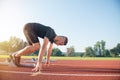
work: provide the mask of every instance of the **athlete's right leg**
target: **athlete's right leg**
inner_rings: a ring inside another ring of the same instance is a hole
[[[19,65],[20,61],[20,57],[27,54],[30,54],[39,49],[40,49],[40,44],[37,36],[32,29],[31,26],[34,26],[31,24],[27,24],[26,26],[25,24],[24,30],[23,30],[26,38],[29,44],[29,46],[27,46],[24,48],[12,54],[11,57],[16,65]]]
[[[26,47],[12,54],[11,53],[11,57],[16,65],[19,66],[20,62],[20,60],[21,56],[33,53],[34,52],[39,49],[40,49],[40,44],[39,43],[35,43],[32,45],[26,46]]]
[[[30,54],[34,52],[39,49],[40,49],[40,44],[38,43],[34,43],[31,45],[27,46],[19,51],[17,52],[15,56],[18,57],[25,55]]]

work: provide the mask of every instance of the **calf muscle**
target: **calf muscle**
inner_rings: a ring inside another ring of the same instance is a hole
[[[26,54],[31,54],[37,50],[40,49],[40,44],[39,43],[35,43],[35,44],[27,46],[19,51],[18,51],[16,55],[17,57],[19,56],[28,55]]]

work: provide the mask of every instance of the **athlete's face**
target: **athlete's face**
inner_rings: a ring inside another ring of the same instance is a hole
[[[60,39],[60,40],[55,41],[55,44],[59,46],[60,45],[64,45],[64,40]]]

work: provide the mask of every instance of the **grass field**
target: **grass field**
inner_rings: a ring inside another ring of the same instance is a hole
[[[56,60],[120,60],[120,57],[60,57],[56,56],[56,57],[51,56],[51,59]],[[22,56],[22,58],[30,59],[31,58],[37,58],[37,56]],[[10,56],[6,55],[0,55],[0,58],[8,58]]]

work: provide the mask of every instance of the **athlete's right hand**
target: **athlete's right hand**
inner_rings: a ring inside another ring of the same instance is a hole
[[[35,68],[32,69],[33,72],[38,72],[42,70],[42,64],[38,63],[37,63],[35,67]]]

